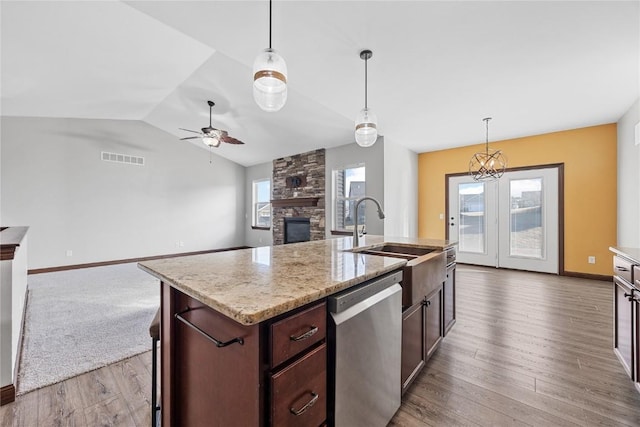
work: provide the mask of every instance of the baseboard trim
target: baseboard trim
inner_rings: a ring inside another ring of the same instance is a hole
[[[81,264],[69,265],[28,270],[28,275],[61,271],[85,268],[104,266],[126,263],[138,262],[161,259],[178,257],[196,255],[235,250],[252,248],[249,246],[239,246],[237,247],[233,247],[181,253],[161,255],[145,257],[125,259],[89,263]]]
[[[593,280],[606,281],[612,282],[613,280],[613,276],[606,275],[592,274],[576,272],[564,271],[564,276]]]
[[[13,384],[9,384],[0,388],[0,406],[2,406],[15,401],[15,388]]]

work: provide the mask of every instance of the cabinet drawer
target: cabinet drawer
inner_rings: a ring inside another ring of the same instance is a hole
[[[640,266],[634,266],[633,271],[633,277],[635,281],[635,287],[639,289],[640,289]]]
[[[315,427],[321,425],[326,419],[327,392],[326,373],[327,352],[325,343],[312,351],[299,360],[273,375],[271,381],[272,398],[271,405],[271,426],[311,426]]]
[[[626,259],[616,255],[613,262],[614,264],[614,274],[621,278],[625,280],[630,284],[633,284],[633,270],[634,264],[630,261]]]
[[[326,334],[326,302],[318,305],[291,316],[272,324],[270,329],[271,337],[271,368],[276,367],[290,358],[325,338]]]

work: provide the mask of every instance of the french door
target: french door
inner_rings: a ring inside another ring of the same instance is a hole
[[[557,167],[506,172],[498,181],[475,181],[469,176],[456,176],[448,177],[449,196],[448,217],[449,239],[458,241],[457,260],[462,263],[553,273],[559,273],[559,215],[560,203],[558,181],[559,172]]]

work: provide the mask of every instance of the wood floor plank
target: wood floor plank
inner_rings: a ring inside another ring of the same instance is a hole
[[[16,398],[11,425],[13,427],[31,427],[39,425],[38,414],[39,394],[40,390],[37,390],[27,393]]]
[[[149,426],[151,422],[151,415],[150,411],[151,401],[151,377],[149,372],[146,368],[142,359],[137,357],[133,357],[116,363],[109,366],[112,374],[135,422],[136,426]]]
[[[100,368],[77,377],[79,385],[83,392],[82,395],[84,407],[87,408],[120,394],[119,389],[111,371],[107,365],[106,367]]]
[[[94,405],[87,408],[84,411],[87,423],[89,426],[112,427],[130,427],[135,426],[135,422],[129,411],[125,400],[122,395],[117,394],[100,401]]]
[[[84,415],[82,399],[78,385],[77,378],[70,379],[38,390],[38,424],[44,426],[56,426],[83,427],[87,425]]]

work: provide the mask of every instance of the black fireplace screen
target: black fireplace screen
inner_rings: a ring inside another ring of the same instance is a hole
[[[284,217],[284,243],[291,243],[309,241],[310,239],[310,218],[294,217]]]

